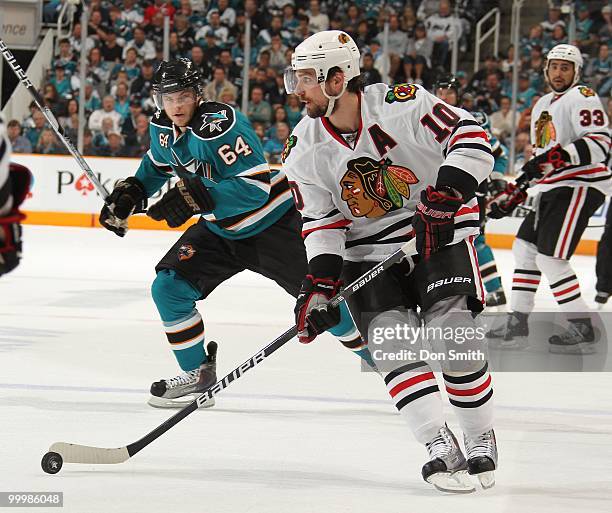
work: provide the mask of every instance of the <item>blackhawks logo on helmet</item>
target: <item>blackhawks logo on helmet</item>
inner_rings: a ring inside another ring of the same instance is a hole
[[[548,111],[543,111],[536,122],[535,129],[536,133],[535,135],[536,141],[535,143],[537,148],[545,148],[551,141],[556,139],[556,132],[551,116]]]
[[[418,180],[414,173],[408,168],[395,165],[387,158],[379,161],[366,157],[362,157],[348,162],[348,169],[341,179],[340,184],[342,191],[341,198],[345,201],[353,216],[371,218],[381,217],[390,211],[396,210],[402,207],[405,199],[410,197],[410,184],[417,184]]]
[[[579,91],[582,95],[586,97],[591,97],[596,95],[594,94],[596,94],[594,90],[586,86],[581,86],[580,88],[579,86]]]
[[[290,135],[285,142],[285,144],[283,150],[281,154],[281,162],[284,163],[289,156],[290,153],[292,149],[296,146],[297,142],[297,136],[293,135]]]
[[[403,83],[390,86],[385,98],[386,103],[401,102],[405,102],[414,99],[416,96],[417,88],[411,84]]]

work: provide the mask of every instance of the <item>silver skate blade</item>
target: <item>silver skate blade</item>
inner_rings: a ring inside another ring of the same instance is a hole
[[[440,491],[452,493],[471,493],[477,490],[476,489],[469,477],[466,470],[462,470],[453,473],[441,472],[433,474],[427,478],[427,481]]]
[[[199,395],[194,395],[192,396],[188,395],[175,399],[171,399],[154,396],[150,396],[148,403],[151,407],[166,409],[181,409],[193,402]],[[215,398],[210,398],[199,407],[202,408],[209,408],[215,406]]]
[[[494,471],[487,471],[476,475],[483,489],[487,489],[492,488],[495,484],[495,480]]]
[[[582,355],[593,354],[597,352],[596,348],[595,343],[590,342],[589,344],[585,342],[572,345],[563,345],[549,344],[549,352],[553,354],[563,354]]]

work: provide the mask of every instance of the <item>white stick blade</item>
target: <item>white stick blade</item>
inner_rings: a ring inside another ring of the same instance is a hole
[[[116,448],[101,448],[67,443],[59,442],[54,444],[50,447],[49,452],[55,452],[61,455],[64,462],[71,463],[100,464],[115,464],[124,462],[128,460],[130,456],[126,447]]]

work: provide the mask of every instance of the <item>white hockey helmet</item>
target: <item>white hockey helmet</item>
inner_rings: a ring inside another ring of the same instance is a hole
[[[309,37],[296,47],[291,60],[291,66],[285,70],[284,79],[286,91],[290,94],[295,93],[299,86],[306,90],[318,84],[326,97],[330,100],[327,111],[326,116],[331,114],[335,100],[344,94],[347,84],[351,79],[360,75],[360,52],[352,38],[346,32],[335,30],[329,30],[317,33]],[[335,67],[340,68],[344,74],[344,83],[341,93],[333,98],[325,92],[325,83],[329,70]],[[307,80],[301,82],[297,75],[296,71],[310,69],[315,70],[316,80],[309,84]]]
[[[562,60],[574,63],[574,76],[572,82],[568,88],[561,92],[555,91],[556,94],[563,94],[576,85],[580,78],[580,76],[584,63],[581,52],[576,46],[567,44],[559,44],[554,47],[548,52],[544,69],[545,80],[550,84],[548,76],[548,68],[551,60]]]

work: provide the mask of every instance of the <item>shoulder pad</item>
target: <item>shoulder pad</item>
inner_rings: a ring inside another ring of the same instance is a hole
[[[166,114],[165,111],[156,111],[154,115],[151,117],[150,124],[151,124],[160,128],[165,128],[172,129],[172,122]]]
[[[194,135],[202,139],[209,140],[215,139],[222,136],[231,130],[236,122],[236,114],[232,106],[223,103],[215,102],[203,102],[196,110],[191,122],[190,127]]]
[[[578,86],[578,90],[582,96],[587,97],[591,97],[596,96],[596,92],[592,89],[590,87],[584,86]]]

